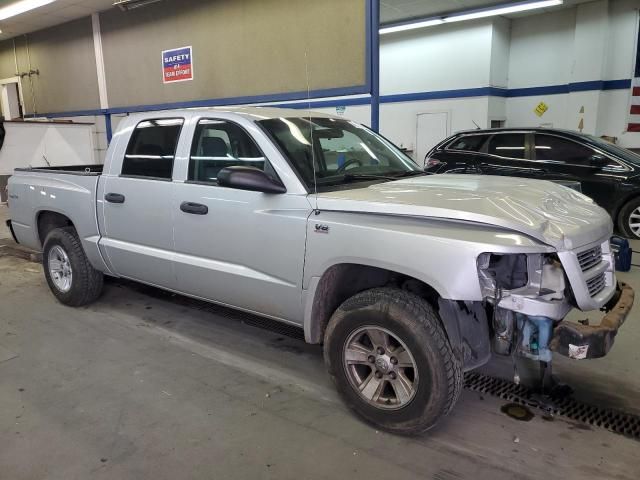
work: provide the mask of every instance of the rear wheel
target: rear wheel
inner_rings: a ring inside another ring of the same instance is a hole
[[[640,198],[637,198],[630,201],[621,208],[618,218],[618,227],[622,234],[631,239],[640,239]]]
[[[100,296],[103,285],[103,274],[92,267],[86,256],[74,227],[57,228],[48,234],[44,244],[43,264],[46,280],[52,292],[58,300],[67,305],[74,306],[80,306],[88,304],[94,301]]]
[[[460,365],[453,353],[436,312],[426,301],[413,294],[393,288],[377,288],[358,294],[344,302],[333,315],[326,330],[324,355],[329,372],[346,404],[363,419],[381,429],[400,434],[419,434],[433,427],[438,420],[450,412],[457,400],[462,386],[462,375]]]

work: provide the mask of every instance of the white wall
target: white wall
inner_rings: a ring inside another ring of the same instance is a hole
[[[600,0],[580,5],[574,8],[515,19],[511,22],[511,40],[509,60],[509,88],[536,87],[594,81],[628,79],[632,77],[635,54],[638,0]],[[582,120],[583,132],[616,137],[620,144],[631,147],[640,147],[640,135],[625,133],[629,108],[630,88],[621,90],[573,92],[565,94],[509,98],[506,107],[507,125],[512,126],[531,126],[551,124],[555,127],[577,130]],[[532,112],[541,100],[549,106],[549,110],[540,118]]]
[[[492,29],[492,21],[487,19],[474,22],[466,22],[395,33],[381,36],[380,55],[380,81],[381,95],[482,87],[489,84]]]

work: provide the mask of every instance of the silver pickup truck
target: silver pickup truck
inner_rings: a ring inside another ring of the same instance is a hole
[[[9,183],[10,228],[19,244],[42,250],[45,276],[54,295],[63,303],[77,307],[98,299],[105,275],[123,277],[303,327],[307,342],[324,344],[326,366],[346,403],[362,418],[387,431],[414,435],[430,428],[454,407],[462,386],[462,373],[485,364],[492,355],[518,355],[550,363],[552,351],[578,359],[605,356],[633,303],[633,290],[616,281],[609,239],[613,229],[608,214],[580,193],[546,181],[467,175],[428,176],[393,144],[365,127],[339,117],[285,109],[237,108],[173,111],[132,115],[123,120],[109,148],[104,168],[18,169]],[[606,311],[600,325],[585,325],[563,320],[571,309]]]

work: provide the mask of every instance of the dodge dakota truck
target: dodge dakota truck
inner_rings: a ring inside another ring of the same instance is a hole
[[[169,111],[131,115],[123,120],[109,147],[104,167],[16,169],[8,185],[11,230],[18,243],[43,251],[44,274],[52,293],[64,304],[77,307],[99,299],[104,275],[125,278],[303,327],[307,342],[323,344],[326,366],[346,404],[363,419],[386,431],[413,435],[427,430],[453,409],[462,387],[462,374],[487,362],[492,355],[522,356],[547,364],[555,353],[578,359],[601,357],[608,352],[633,303],[633,289],[617,281],[609,239],[613,229],[609,215],[583,194],[547,181],[470,175],[428,175],[389,141],[364,126],[345,119],[312,112],[258,107]],[[572,309],[603,311],[601,324],[585,325],[564,319]]]

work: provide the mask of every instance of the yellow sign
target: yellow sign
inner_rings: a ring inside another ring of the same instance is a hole
[[[534,112],[537,116],[542,117],[549,107],[543,102],[540,102],[536,107],[534,110]]]

